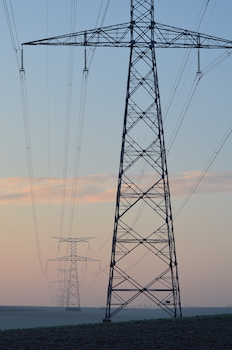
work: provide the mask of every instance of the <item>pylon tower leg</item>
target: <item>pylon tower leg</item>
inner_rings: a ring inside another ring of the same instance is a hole
[[[70,239],[71,244],[70,265],[69,275],[67,291],[66,311],[81,311],[80,302],[79,286],[78,277],[77,263],[76,244],[76,240],[74,239]]]
[[[161,108],[154,43],[154,0],[131,0],[131,43],[126,98],[123,131],[117,193],[115,217],[109,278],[105,321],[109,321],[116,313],[131,303],[137,298],[143,303],[147,300],[155,306],[161,307],[171,316],[181,316],[181,306],[177,264],[170,194]],[[132,45],[138,36],[148,43],[147,47],[140,47]]]

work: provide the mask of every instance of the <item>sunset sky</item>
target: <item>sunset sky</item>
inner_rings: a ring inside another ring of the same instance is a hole
[[[67,160],[64,159],[64,141],[67,100],[69,57],[69,47],[24,46],[24,64],[27,88],[28,115],[30,127],[30,141],[37,212],[38,235],[35,231],[29,178],[19,74],[3,4],[12,5],[18,39],[20,43],[68,33],[75,27],[75,31],[94,28],[102,24],[103,10],[97,22],[100,5],[106,8],[107,0],[78,0],[75,26],[70,27],[71,0],[7,1],[0,3],[1,51],[0,55],[1,73],[0,116],[1,120],[0,185],[0,274],[1,278],[0,295],[0,305],[28,305],[43,306],[56,305],[57,263],[47,260],[62,256],[66,249],[63,245],[58,252],[58,240],[54,238],[60,235],[63,220],[62,236],[66,235],[70,222],[71,208],[70,203],[74,182],[74,163],[81,95],[82,73],[84,66],[84,48],[75,48],[72,78],[72,95]],[[223,54],[226,50],[200,50],[200,68],[203,75],[190,102],[191,91],[197,78],[198,63],[197,50],[167,49],[156,49],[168,164],[181,293],[182,306],[232,306],[231,248],[232,244],[231,226],[232,178],[231,156],[232,137],[229,133],[232,127],[231,97],[232,87],[232,55],[226,59],[208,72],[207,68]],[[76,180],[76,201],[72,222],[72,237],[95,237],[88,242],[78,244],[78,255],[98,260],[87,264],[79,263],[81,306],[105,306],[106,298],[118,170],[128,65],[128,48],[99,48],[94,53],[89,72],[82,138],[78,176]],[[204,33],[232,40],[231,14],[232,10],[232,0],[155,0],[155,17],[157,22]],[[129,0],[111,0],[104,21],[105,26],[129,21]],[[62,216],[62,193],[65,161],[67,165],[66,198]],[[182,210],[179,210],[212,159],[212,164]],[[39,257],[46,273],[42,274]],[[143,306],[135,301],[134,306]],[[92,52],[88,53],[89,63]]]

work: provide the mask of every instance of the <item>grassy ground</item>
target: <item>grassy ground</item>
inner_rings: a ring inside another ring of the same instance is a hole
[[[37,349],[42,350],[47,349],[51,350],[86,349],[130,349],[179,350],[188,350],[192,349],[203,350],[232,350],[232,315],[217,315],[213,316],[204,316],[187,318],[171,319],[149,320],[119,323],[112,323],[83,325],[13,330],[0,331],[0,350],[28,350]]]

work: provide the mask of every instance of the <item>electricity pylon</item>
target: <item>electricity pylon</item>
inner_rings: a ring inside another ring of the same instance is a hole
[[[97,260],[85,257],[78,256],[76,252],[77,248],[76,247],[77,243],[84,242],[89,242],[87,241],[93,237],[79,238],[69,238],[61,237],[63,238],[53,237],[59,239],[59,242],[66,242],[70,243],[70,255],[52,259],[47,260],[50,261],[69,261],[70,263],[69,275],[68,279],[67,288],[66,307],[66,311],[81,311],[80,303],[79,284],[78,280],[78,276],[77,261],[97,261]]]
[[[67,289],[68,281],[69,269],[62,269],[61,266],[58,270],[58,276],[61,278],[63,277],[63,279],[61,279],[51,282],[54,284],[58,284],[57,293],[55,298],[54,298],[60,306],[65,307],[67,298]]]
[[[55,301],[58,306],[64,307],[65,305],[65,295],[67,280],[65,279],[61,280],[53,281],[52,284],[58,284],[57,291],[55,292],[57,292],[55,297],[52,297],[52,302]]]
[[[35,45],[113,47],[126,47],[130,49],[125,109],[117,191],[115,216],[108,289],[105,321],[109,321],[115,314],[138,298],[146,299],[165,310],[170,315],[176,317],[182,315],[176,254],[167,165],[166,154],[156,62],[155,49],[164,48],[232,49],[232,41],[166,25],[154,22],[154,0],[130,0],[130,22],[122,24],[98,28],[24,43],[24,45]]]

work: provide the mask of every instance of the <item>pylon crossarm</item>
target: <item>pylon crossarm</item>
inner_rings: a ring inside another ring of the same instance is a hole
[[[84,46],[107,47],[145,47],[166,48],[193,48],[216,49],[232,49],[232,40],[229,40],[200,33],[166,25],[154,22],[149,22],[147,21],[142,24],[135,21],[127,23],[78,32],[22,43],[22,45],[41,45],[64,46]],[[131,32],[132,28],[134,35],[133,40],[131,40]]]
[[[87,262],[92,261],[96,261],[94,262],[99,261],[101,260],[89,258],[80,256],[76,256],[78,259],[78,261],[85,261]]]
[[[166,48],[185,48],[189,47],[190,48],[223,49],[232,49],[232,40],[225,39],[208,35],[201,33],[175,27],[157,23],[154,23],[154,35],[155,47]]]
[[[59,240],[61,241],[59,242],[74,242],[78,243],[83,242],[88,242],[89,239],[92,239],[96,237],[82,237],[78,238],[66,237],[54,237],[53,235],[53,238],[55,238]]]
[[[128,47],[128,41],[129,37],[128,33],[130,32],[130,23],[121,24],[89,30],[83,31],[62,35],[34,41],[24,43],[21,45],[51,45],[56,46],[63,45],[86,46],[121,46],[121,43],[127,43]]]
[[[70,256],[66,256],[52,259],[48,259],[47,261],[72,261],[70,260],[75,261],[101,261],[99,260],[98,260],[90,258],[80,256],[76,255],[68,255]]]

